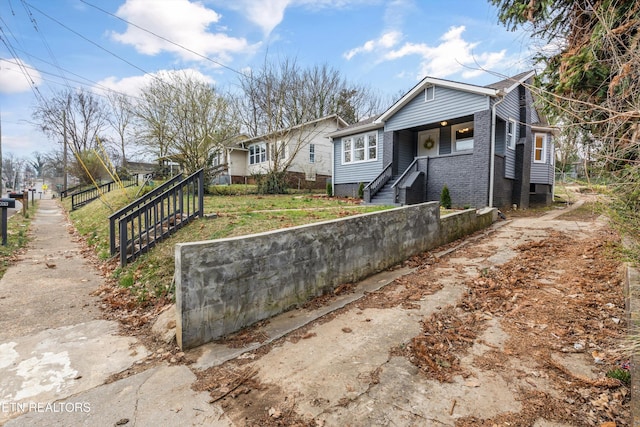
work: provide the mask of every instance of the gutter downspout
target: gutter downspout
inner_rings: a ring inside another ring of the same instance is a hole
[[[496,130],[496,110],[498,105],[503,102],[505,98],[505,94],[501,91],[497,93],[501,97],[492,107],[492,116],[490,144],[490,166],[489,189],[489,194],[488,207],[493,207],[495,176],[494,178],[495,168],[495,152]]]

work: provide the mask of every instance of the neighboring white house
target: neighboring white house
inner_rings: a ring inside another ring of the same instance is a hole
[[[274,160],[278,156],[278,164],[291,163],[287,170],[289,183],[292,187],[307,188],[325,188],[327,180],[331,178],[332,166],[332,154],[333,146],[327,135],[348,126],[346,122],[335,114],[301,124],[285,130],[242,140],[219,155],[214,160],[214,165],[227,165],[220,182],[244,183],[253,182],[253,176],[266,173],[272,169]]]

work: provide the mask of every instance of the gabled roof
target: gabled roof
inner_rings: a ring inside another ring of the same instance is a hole
[[[383,123],[417,96],[430,86],[437,86],[493,97],[499,96],[512,90],[527,79],[534,75],[534,71],[528,71],[490,85],[485,86],[481,86],[432,77],[427,76],[375,120],[378,123]]]
[[[276,131],[270,133],[248,138],[238,142],[237,145],[246,145],[246,144],[258,141],[262,141],[270,137],[280,134],[309,126],[323,121],[330,120],[336,120],[339,126],[347,127],[348,123],[337,114],[332,114],[297,125],[289,128]]]
[[[527,71],[519,74],[515,76],[504,79],[495,83],[490,84],[485,87],[491,88],[508,93],[510,92],[522,83],[530,78],[535,75],[535,71]]]

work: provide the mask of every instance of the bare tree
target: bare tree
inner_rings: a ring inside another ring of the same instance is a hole
[[[23,184],[21,180],[26,162],[25,159],[16,157],[13,153],[4,153],[2,161],[2,178],[6,185],[6,187],[16,190]]]
[[[143,135],[143,141],[160,159],[170,157],[179,162],[189,173],[201,168],[207,169],[211,166],[213,154],[225,147],[238,132],[238,126],[230,104],[225,96],[217,92],[214,87],[192,75],[180,72],[166,74],[162,80],[156,80],[143,89],[141,102],[136,106],[135,111],[139,121],[139,135]]]
[[[33,117],[41,131],[51,138],[61,143],[66,140],[73,152],[78,153],[95,148],[96,137],[102,134],[106,125],[107,113],[103,104],[96,95],[83,89],[79,89],[75,91],[69,90],[57,93],[53,97],[48,99],[42,98],[33,113]]]
[[[116,134],[116,140],[114,144],[117,147],[121,162],[123,166],[126,164],[127,158],[126,148],[130,144],[132,136],[134,116],[133,107],[128,97],[120,93],[110,92],[107,96],[110,113],[107,117],[107,121]]]
[[[336,113],[348,122],[355,122],[364,116],[368,117],[381,112],[382,98],[363,86],[351,86],[343,79],[338,71],[325,65],[302,69],[295,60],[286,58],[275,63],[265,60],[261,68],[247,72],[238,79],[242,94],[235,99],[235,105],[244,131],[251,138],[260,138],[266,144],[265,153],[260,154],[268,157],[265,170],[258,179],[265,182],[264,191],[277,193],[285,191],[285,180],[287,171],[300,151],[307,146],[316,132],[313,128],[303,125]]]

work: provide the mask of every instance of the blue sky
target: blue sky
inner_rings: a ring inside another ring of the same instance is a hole
[[[154,74],[166,70],[191,69],[220,88],[233,90],[240,71],[261,65],[265,59],[294,58],[303,66],[329,64],[351,82],[368,85],[385,94],[393,95],[407,91],[426,75],[481,85],[500,80],[499,75],[513,75],[532,68],[530,44],[526,34],[509,32],[497,22],[497,10],[486,0],[203,0],[0,0],[0,104],[3,152],[29,158],[34,151],[47,152],[61,145],[56,141],[50,141],[31,123],[31,112],[36,102],[36,91],[46,98],[54,92],[81,85],[87,88],[107,87],[131,95]]]

